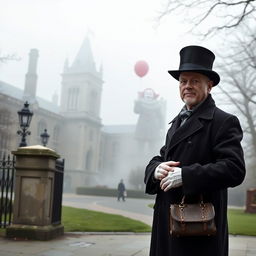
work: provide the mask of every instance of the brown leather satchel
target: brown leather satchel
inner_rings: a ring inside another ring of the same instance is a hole
[[[216,227],[214,219],[215,214],[214,207],[211,203],[204,203],[201,196],[201,203],[192,204],[188,204],[184,203],[185,199],[184,195],[180,204],[170,204],[170,234],[175,237],[188,236],[211,236],[216,234]]]

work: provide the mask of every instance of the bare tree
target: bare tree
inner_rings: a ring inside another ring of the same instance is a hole
[[[158,25],[165,18],[172,15],[177,15],[190,24],[191,31],[195,32],[200,31],[200,35],[206,37],[217,35],[221,35],[221,31],[231,32],[225,40],[227,47],[218,54],[222,62],[217,69],[221,71],[222,85],[217,87],[221,101],[229,105],[231,110],[240,116],[241,124],[244,131],[246,144],[244,149],[248,165],[249,183],[255,186],[256,176],[255,168],[256,168],[256,72],[256,39],[255,32],[256,0],[167,0],[167,5],[160,14],[158,18]]]
[[[254,22],[250,25],[250,19],[255,17],[256,13],[256,0],[228,0],[224,1],[218,0],[167,0],[167,6],[159,16],[159,20],[171,14],[182,14],[192,25],[192,29],[201,25],[209,19],[215,17],[220,22],[210,24],[204,36],[208,36],[222,30],[236,28],[239,26],[242,33],[237,32],[235,36],[229,37],[229,49],[226,49],[227,55],[219,54],[223,62],[218,69],[222,71],[223,81],[226,85],[218,87],[221,92],[225,97],[227,104],[232,105],[240,114],[243,118],[243,128],[245,132],[251,138],[248,145],[252,150],[252,154],[256,155],[256,110],[256,77],[256,40]]]
[[[251,154],[254,155],[256,154],[256,104],[254,99],[256,95],[256,74],[254,70],[250,67],[242,67],[241,65],[242,70],[234,69],[230,69],[230,67],[226,66],[224,71],[227,78],[224,81],[224,85],[217,88],[227,97],[229,104],[232,104],[232,109],[236,108],[236,113],[238,113],[242,120],[242,124],[244,132],[250,136],[251,140],[250,139],[252,150]]]
[[[20,60],[20,56],[19,58],[16,54],[1,54],[0,52],[0,63],[6,63],[7,61],[11,61],[13,60],[18,61]]]
[[[230,106],[230,110],[240,117],[241,124],[245,135],[244,142],[244,149],[248,165],[248,169],[250,174],[249,182],[255,185],[256,177],[255,166],[256,168],[256,157],[255,159],[256,151],[256,74],[255,70],[256,66],[256,40],[247,41],[248,37],[244,39],[237,37],[233,44],[230,47],[229,52],[226,56],[222,56],[222,63],[217,69],[221,71],[222,85],[215,88],[219,91],[218,99],[221,99],[222,104],[226,104]]]
[[[182,15],[183,19],[188,21],[192,26],[192,30],[213,18],[215,22],[210,24],[210,26],[204,34],[206,36],[213,34],[221,30],[235,28],[255,17],[256,0],[228,0],[224,1],[218,0],[167,0],[167,4],[159,14],[157,18],[158,22],[167,17],[175,14]]]

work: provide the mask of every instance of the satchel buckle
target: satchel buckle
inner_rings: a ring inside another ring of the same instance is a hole
[[[205,210],[205,205],[202,201],[200,204],[201,212],[201,216],[203,221],[204,221],[206,217]]]
[[[180,218],[181,222],[184,222],[184,208],[187,206],[185,204],[181,202],[179,205],[180,211]]]

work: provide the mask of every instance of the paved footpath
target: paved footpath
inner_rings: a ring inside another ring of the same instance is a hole
[[[0,238],[0,256],[22,256],[20,255],[29,256],[148,256],[149,252],[150,234],[118,233],[65,233],[65,235],[59,238],[49,241],[29,241]],[[230,252],[229,256],[256,256],[256,239],[252,237],[238,236],[230,236]]]
[[[22,256],[20,255],[29,256],[129,256],[148,256],[148,252],[150,235],[146,234],[120,233],[110,233],[106,234],[102,233],[66,233],[63,237],[48,241],[30,241],[18,240],[20,241],[0,238],[0,256]]]
[[[0,238],[0,256],[22,256],[20,255],[29,256],[149,256],[149,250],[150,234],[119,233],[65,233],[65,236],[49,241],[33,241],[17,240]],[[256,256],[256,251],[255,238],[242,236],[230,236],[230,252],[229,256]]]
[[[112,214],[116,214],[120,215],[141,221],[151,226],[152,222],[153,213],[153,209],[147,206],[150,204],[154,203],[154,199],[140,199],[128,198],[125,203],[121,201],[119,202],[113,197],[106,197],[90,196],[71,194],[65,193],[63,196],[63,205],[68,206],[75,207],[83,209],[93,210]]]
[[[76,256],[149,256],[150,233],[141,234],[129,233],[65,233],[64,236],[48,241],[31,241],[0,238],[0,256]],[[75,207],[86,208],[94,210],[109,212],[139,219],[145,223],[149,223],[150,219],[148,219],[149,215],[148,209],[138,210],[140,207],[136,206],[136,209],[128,211],[123,209],[130,204],[118,204],[111,202],[112,208],[106,203],[107,199],[101,201],[101,198],[80,196],[70,194],[68,195],[64,195],[63,201],[65,205],[69,205]],[[256,237],[242,236],[230,236],[230,252],[229,256],[256,256]],[[149,201],[139,201],[140,205],[147,204]],[[130,202],[136,204],[136,200]]]

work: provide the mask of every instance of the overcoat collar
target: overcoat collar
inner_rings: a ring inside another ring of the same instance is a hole
[[[170,129],[168,133],[168,137],[169,145],[167,145],[168,151],[168,152],[179,143],[185,139],[193,135],[194,133],[203,128],[204,124],[203,124],[202,120],[212,120],[214,115],[215,107],[215,103],[210,94],[207,98],[197,110],[192,115],[180,128],[179,125],[179,118],[178,114],[170,123],[172,123],[172,127]]]

